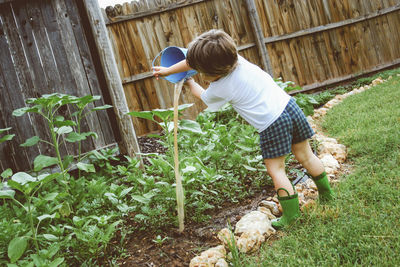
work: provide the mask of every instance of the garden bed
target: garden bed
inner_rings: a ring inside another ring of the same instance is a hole
[[[74,157],[57,158],[38,155],[33,172],[16,174],[9,170],[2,172],[3,181],[1,188],[2,203],[0,211],[3,216],[0,220],[0,264],[36,265],[73,266],[123,265],[130,266],[186,266],[194,256],[218,243],[216,233],[229,224],[233,225],[250,210],[254,210],[263,199],[274,195],[272,182],[266,173],[258,148],[258,135],[252,127],[243,122],[230,107],[217,113],[205,112],[199,115],[196,122],[183,123],[179,137],[181,170],[185,192],[185,230],[181,235],[177,231],[177,226],[174,175],[170,136],[148,137],[139,139],[146,163],[143,170],[139,168],[140,162],[134,158],[115,156],[116,149],[96,151],[83,156],[76,172],[68,172]],[[94,138],[96,133],[81,133],[72,120],[56,116],[50,129],[56,143],[62,140],[79,143],[87,138]],[[330,93],[317,96],[299,96],[298,101],[306,112],[335,96]],[[49,103],[83,103],[81,107],[96,99],[86,97],[78,98],[56,95],[37,100],[42,106],[49,99],[61,97],[62,101]],[[287,159],[290,179],[294,180],[304,175],[304,171],[290,155]],[[63,172],[52,174],[46,173],[46,167],[58,165]],[[19,117],[28,112],[39,112],[38,108],[33,107],[15,112]],[[24,142],[25,146],[35,146],[40,139],[32,138]],[[270,239],[278,238],[273,234]],[[324,101],[315,101],[319,97]],[[163,110],[159,115],[166,115]]]

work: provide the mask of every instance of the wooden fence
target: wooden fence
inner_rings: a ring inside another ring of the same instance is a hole
[[[42,95],[56,92],[79,96],[89,95],[101,95],[102,99],[94,103],[97,105],[112,104],[98,58],[97,52],[93,47],[87,23],[84,19],[86,15],[82,13],[83,7],[82,1],[66,0],[34,0],[24,1],[0,0],[0,99],[0,128],[12,127],[10,133],[17,134],[13,140],[0,145],[0,172],[7,168],[11,168],[15,171],[22,170],[29,170],[35,157],[40,154],[53,155],[53,150],[47,143],[42,143],[38,146],[23,148],[19,146],[28,138],[36,135],[46,140],[51,140],[46,129],[47,124],[41,117],[31,114],[20,117],[12,117],[13,110],[25,106],[25,99],[38,97]],[[110,110],[94,112],[88,115],[82,126],[82,131],[92,131],[98,133],[98,139],[91,139],[83,142],[83,152],[104,147],[115,144],[120,139],[114,113]],[[61,148],[62,154],[76,154],[77,149],[76,145],[64,142]],[[63,110],[61,114],[67,116],[73,111],[69,110]]]
[[[273,74],[274,78],[281,77],[286,81],[292,81],[306,89],[310,89],[332,84],[395,65],[400,64],[400,0],[217,0],[141,0],[105,8],[103,12],[130,110],[146,110],[171,107],[173,99],[173,85],[163,80],[156,81],[151,74],[151,64],[154,57],[165,47],[174,45],[184,47],[197,35],[212,28],[221,28],[231,35],[237,43],[241,55]],[[193,102],[197,104],[186,114],[192,118],[206,107],[184,90],[180,101],[184,103]],[[156,130],[156,126],[141,119],[133,119],[137,134],[143,134]],[[206,85],[199,76],[197,79],[202,85]]]

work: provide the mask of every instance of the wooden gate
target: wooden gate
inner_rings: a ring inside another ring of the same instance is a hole
[[[50,140],[46,127],[46,122],[38,116],[30,114],[19,117],[12,117],[12,110],[23,107],[26,99],[56,92],[79,96],[90,95],[101,95],[102,99],[95,102],[95,105],[111,104],[109,95],[99,62],[98,56],[88,33],[88,23],[85,17],[82,1],[66,0],[36,0],[22,1],[0,0],[0,99],[0,128],[12,127],[10,133],[17,134],[13,140],[0,145],[0,171],[10,167],[14,170],[29,170],[35,157],[40,154],[51,155],[53,150],[49,145],[42,143],[38,146],[23,148],[18,145],[24,143],[26,139],[36,135],[46,140]],[[83,152],[108,146],[114,145],[120,137],[112,110],[93,112],[83,121],[83,131],[92,131],[98,134],[98,139],[91,139],[83,142]],[[72,144],[64,142],[61,149],[63,154],[76,154],[78,148]],[[70,114],[71,110],[62,110],[64,116]]]

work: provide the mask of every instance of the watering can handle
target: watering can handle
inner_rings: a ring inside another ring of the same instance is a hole
[[[158,57],[160,57],[161,54],[162,56],[162,54],[166,48],[164,49],[158,53],[154,59],[153,59],[152,63],[152,67],[156,66],[154,65],[156,64],[154,64]],[[160,76],[159,77],[165,80],[168,80],[164,78],[166,77]]]
[[[158,57],[160,57],[160,56],[164,51],[166,49],[163,49],[163,50],[159,52],[153,60],[152,63],[152,67],[156,66],[154,64]]]

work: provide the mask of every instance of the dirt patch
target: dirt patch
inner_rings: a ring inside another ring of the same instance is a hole
[[[220,242],[216,237],[218,232],[229,225],[233,226],[245,215],[251,211],[256,210],[261,201],[276,194],[272,185],[267,187],[261,192],[256,193],[253,197],[244,200],[240,203],[224,203],[220,209],[213,210],[209,222],[201,224],[190,222],[185,222],[185,229],[183,233],[178,233],[176,228],[162,229],[161,239],[167,237],[163,242],[159,243],[155,242],[158,234],[150,232],[136,232],[128,237],[125,245],[127,257],[118,262],[119,266],[161,267],[189,266],[190,260],[209,248],[217,246]],[[140,137],[139,142],[142,153],[164,153],[166,149],[154,138],[146,137]],[[303,172],[302,166],[295,161],[289,163],[290,172],[288,173],[292,178],[296,178],[296,173]],[[352,170],[350,162],[342,164],[337,177],[349,174]],[[267,245],[280,238],[283,233],[279,231],[271,236],[266,240]],[[136,223],[132,220],[125,223],[134,227]]]
[[[127,243],[127,250],[130,255],[129,257],[119,262],[119,266],[188,266],[191,259],[198,255],[203,251],[211,247],[217,246],[220,242],[216,238],[218,232],[223,228],[228,227],[228,222],[234,226],[244,215],[257,208],[260,201],[273,194],[272,187],[269,192],[265,191],[256,194],[252,199],[248,199],[240,203],[225,203],[221,209],[213,211],[210,221],[206,224],[187,223],[182,234],[178,233],[176,229],[164,229],[162,237],[170,237],[161,244],[157,244],[153,241],[156,237],[156,234],[143,232],[130,237]]]
[[[185,222],[185,229],[183,233],[179,233],[176,228],[162,229],[161,239],[167,237],[163,242],[159,243],[155,242],[158,234],[151,232],[136,232],[128,237],[125,243],[127,257],[118,262],[118,266],[162,267],[189,266],[190,260],[208,248],[216,246],[221,242],[215,238],[218,232],[229,224],[233,226],[246,214],[253,210],[256,210],[261,200],[274,195],[274,190],[271,185],[262,191],[257,193],[251,198],[244,200],[239,203],[233,203],[227,202],[221,205],[221,208],[214,210],[209,214],[211,218],[208,223],[201,223]],[[158,142],[156,138],[146,137],[139,137],[138,140],[142,153],[163,153],[167,150]],[[132,220],[127,220],[126,225],[134,227],[136,223]],[[116,247],[114,252],[117,253]]]

